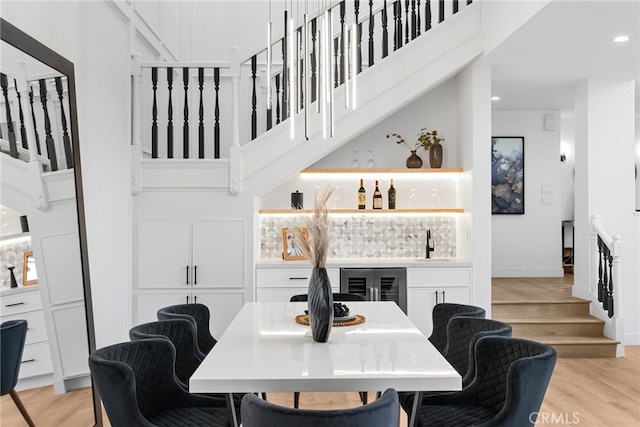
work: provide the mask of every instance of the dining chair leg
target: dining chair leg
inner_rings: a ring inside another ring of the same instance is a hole
[[[360,398],[363,405],[366,405],[368,402],[368,392],[361,392],[363,391],[359,392]]]
[[[297,409],[299,408],[299,406],[300,392],[294,392],[294,408]]]
[[[16,389],[11,389],[9,393],[11,397],[15,404],[27,423],[30,427],[35,427],[35,425],[32,420],[29,414],[23,404],[19,396],[15,390]]]

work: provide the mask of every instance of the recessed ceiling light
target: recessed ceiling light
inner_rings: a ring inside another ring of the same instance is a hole
[[[614,38],[614,42],[625,42],[629,41],[629,37],[624,35],[621,35]]]
[[[489,99],[492,101],[499,101],[500,99],[500,97],[498,96],[493,96]]]

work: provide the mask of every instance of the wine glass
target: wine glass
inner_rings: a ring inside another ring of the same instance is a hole
[[[439,208],[440,206],[440,197],[438,193],[438,189],[436,188],[432,188],[431,201],[431,207],[434,208]]]
[[[373,151],[371,150],[369,150],[369,159],[367,163],[367,168],[372,169],[375,167],[375,162],[373,158]]]
[[[351,168],[356,169],[359,167],[358,156],[359,151],[355,150],[352,152],[354,153],[354,157],[351,163]]]
[[[419,202],[417,193],[415,192],[418,191],[414,188],[410,189],[409,202],[410,206],[414,209],[418,208],[418,202]]]

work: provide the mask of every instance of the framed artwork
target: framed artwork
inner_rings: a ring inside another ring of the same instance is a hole
[[[524,137],[492,137],[491,145],[492,149],[491,171],[492,187],[492,214],[524,214]]]
[[[38,282],[35,261],[33,251],[28,251],[23,253],[23,285],[30,285],[39,283]]]
[[[306,259],[303,254],[302,249],[295,243],[294,238],[293,232],[294,228],[282,228],[282,233],[283,255],[284,260],[302,260]],[[304,235],[308,237],[308,229],[305,227],[300,227]]]

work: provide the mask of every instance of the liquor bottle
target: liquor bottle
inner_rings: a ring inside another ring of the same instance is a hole
[[[393,179],[391,179],[390,182],[390,187],[388,191],[388,207],[390,210],[396,208],[396,191],[393,185]]]
[[[376,179],[375,184],[375,190],[373,196],[373,209],[382,209],[382,195],[379,189],[379,183]]]
[[[363,179],[360,179],[360,185],[357,196],[358,204],[358,209],[365,209],[366,207],[366,191],[364,187]]]

